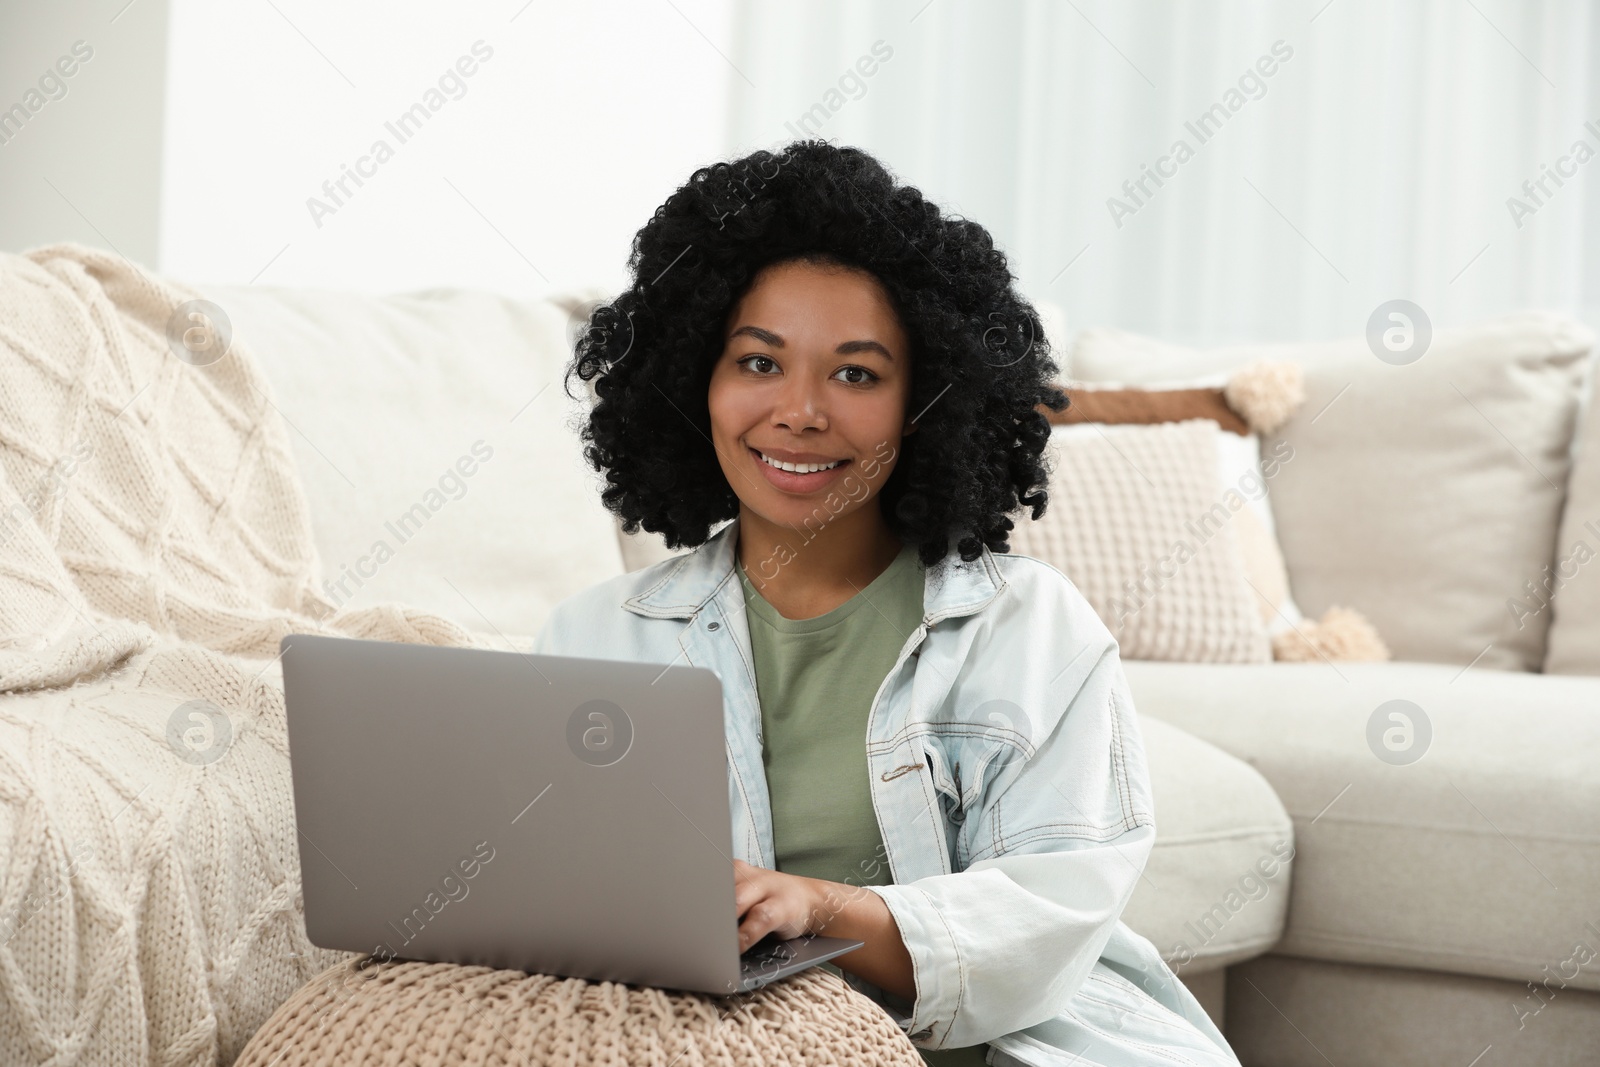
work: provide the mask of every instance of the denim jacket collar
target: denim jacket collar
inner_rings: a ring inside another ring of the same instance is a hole
[[[624,602],[624,608],[646,617],[687,619],[695,616],[735,574],[734,562],[738,523],[736,518],[717,532],[696,551],[684,555],[654,586]],[[976,561],[963,561],[954,548],[942,559],[925,570],[924,623],[930,626],[943,619],[971,615],[985,608],[1007,585],[989,550],[985,547]]]

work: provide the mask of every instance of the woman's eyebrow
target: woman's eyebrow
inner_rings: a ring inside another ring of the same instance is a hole
[[[892,362],[894,358],[887,348],[876,340],[857,340],[841,343],[835,350],[837,354],[844,355],[867,351],[877,352]]]
[[[874,340],[864,339],[844,342],[837,346],[835,350],[836,354],[845,355],[868,351],[876,352],[893,362],[894,357],[885,346]],[[778,348],[785,347],[786,343],[782,337],[770,331],[758,326],[747,324],[736,329],[729,334],[728,340],[744,335],[751,336],[765,344]]]

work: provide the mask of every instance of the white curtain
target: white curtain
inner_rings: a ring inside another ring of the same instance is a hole
[[[1187,342],[1299,339],[1359,334],[1378,304],[1401,297],[1418,303],[1439,328],[1528,307],[1558,308],[1600,324],[1600,19],[1591,3],[1464,0],[1405,3],[1313,0],[1303,3],[966,2],[957,0],[829,0],[819,3],[740,5],[735,14],[730,111],[736,149],[776,146],[802,132],[864,147],[945,206],[990,228],[1030,296],[1062,305],[1071,328],[1109,324]],[[1169,153],[1181,139],[1194,153],[1180,164]],[[1146,165],[1170,176],[1137,186]],[[1191,130],[1212,106],[1212,122]]]

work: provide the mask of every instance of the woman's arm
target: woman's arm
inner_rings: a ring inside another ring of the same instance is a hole
[[[865,946],[834,960],[836,965],[872,984],[908,1000],[915,997],[913,963],[890,909],[882,898],[858,886],[776,872],[735,860],[736,912],[740,920],[740,949],[741,953],[770,932],[785,939],[810,934],[864,941]]]
[[[915,999],[914,965],[892,913],[883,898],[859,886],[828,882],[819,882],[825,889],[825,902],[836,908],[831,918],[812,932],[822,935],[865,941],[865,947],[835,959],[836,965],[879,988],[908,1000]]]

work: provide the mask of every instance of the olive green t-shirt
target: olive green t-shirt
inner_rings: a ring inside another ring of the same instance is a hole
[[[866,751],[867,717],[878,690],[922,617],[924,573],[914,548],[906,546],[878,577],[838,608],[811,619],[786,619],[769,603],[740,565],[762,719],[763,759],[770,796],[776,864],[782,872],[854,886],[887,884],[891,879],[881,834],[871,802]],[[941,1065],[984,1065],[986,1044],[956,1050],[920,1051],[925,1063]],[[912,1005],[884,993],[904,1012]]]

